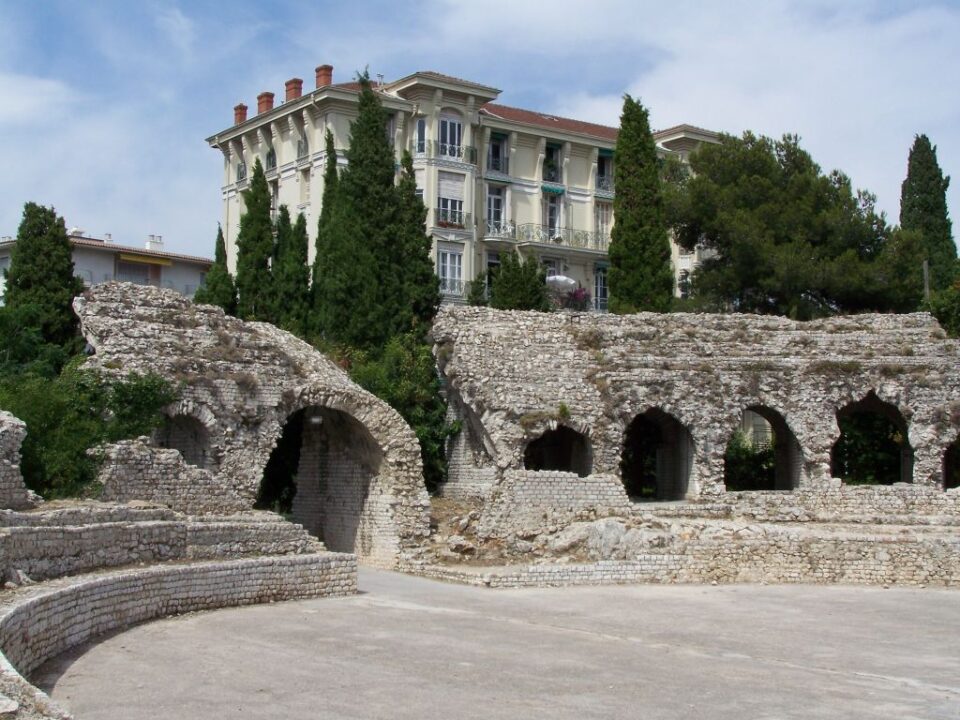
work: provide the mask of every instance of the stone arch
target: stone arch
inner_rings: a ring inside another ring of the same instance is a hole
[[[960,434],[945,450],[943,460],[943,485],[944,489],[949,489],[960,488]]]
[[[582,477],[590,476],[592,469],[592,448],[589,438],[584,434],[562,424],[547,430],[527,444],[524,451],[524,467],[528,470],[547,470],[573,472]]]
[[[899,482],[913,482],[914,453],[909,438],[909,429],[906,418],[897,406],[879,398],[873,389],[860,400],[850,402],[836,412],[837,423],[840,433],[831,450],[831,474],[849,484],[873,484],[888,485]]]
[[[635,416],[627,427],[623,437],[620,468],[624,487],[631,500],[683,500],[687,495],[694,456],[694,442],[689,429],[674,416],[658,408],[652,408]]]
[[[394,568],[404,548],[412,548],[429,529],[429,504],[423,481],[419,442],[411,429],[393,409],[359,388],[334,388],[320,382],[286,394],[275,425],[273,447],[260,470],[260,483],[279,450],[293,456],[285,462],[296,476],[296,491],[289,506],[291,517],[324,542],[330,550],[356,553],[365,563]]]
[[[756,404],[748,407],[742,412],[739,432],[744,440],[758,453],[756,459],[765,465],[761,468],[732,468],[731,446],[737,433],[731,436],[724,462],[724,483],[728,491],[751,490],[792,490],[799,487],[803,460],[802,448],[795,435],[780,412],[770,407]],[[744,477],[743,470],[760,471],[759,475]]]
[[[214,450],[208,426],[197,418],[189,414],[165,415],[163,421],[154,434],[154,443],[158,447],[177,450],[183,458],[184,462],[200,469],[215,470],[218,464],[217,454]]]

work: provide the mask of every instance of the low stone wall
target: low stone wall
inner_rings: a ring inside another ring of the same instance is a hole
[[[702,542],[676,545],[666,552],[641,554],[630,560],[604,560],[593,562],[557,563],[489,568],[461,568],[432,565],[417,569],[418,575],[478,586],[505,588],[644,583],[787,583],[960,586],[960,539],[922,538],[910,540],[865,535],[861,537],[781,537],[737,541]]]
[[[0,410],[0,508],[24,509],[36,506],[42,500],[26,488],[20,470],[20,449],[26,434],[26,427],[24,423],[9,413]]]
[[[179,450],[153,447],[147,444],[147,437],[112,444],[105,449],[105,461],[97,479],[103,486],[101,497],[104,501],[123,502],[138,500],[167,505],[180,511],[190,513],[241,511],[250,507],[251,503],[222,478],[217,478],[213,472],[187,464]]]
[[[620,480],[612,475],[596,474],[581,478],[572,472],[514,470],[505,472],[503,481],[494,487],[485,505],[477,533],[481,537],[503,537],[511,534],[537,531],[548,527],[562,525],[587,513],[605,515],[630,512],[630,503]]]
[[[276,601],[356,594],[356,558],[345,554],[327,553],[150,567],[63,580],[8,595],[0,611],[0,681],[3,693],[20,704],[22,709],[34,712],[28,717],[63,718],[66,713],[23,679],[47,660],[98,635],[133,624],[175,614]]]
[[[106,568],[176,560],[234,557],[253,555],[298,554],[322,550],[323,546],[298,526],[266,513],[256,513],[254,518],[207,518],[110,522],[70,525],[44,525],[0,528],[0,568],[5,578],[17,579],[20,573],[35,581]]]

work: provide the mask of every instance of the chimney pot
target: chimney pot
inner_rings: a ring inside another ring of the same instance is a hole
[[[302,93],[303,80],[299,78],[293,78],[285,82],[285,88],[286,92],[285,97],[285,101],[290,101],[301,97]]]
[[[316,71],[316,87],[319,88],[326,87],[332,84],[333,66],[328,64],[317,66]]]
[[[262,114],[273,109],[274,103],[274,93],[264,91],[257,96],[258,106],[258,114]]]
[[[234,109],[234,123],[235,125],[243,123],[247,120],[247,112],[248,108],[246,104],[241,103],[236,105]]]

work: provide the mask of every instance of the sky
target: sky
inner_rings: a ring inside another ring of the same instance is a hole
[[[898,220],[900,189],[914,135],[924,132],[937,147],[942,170],[957,177],[947,193],[952,219],[960,209],[960,2],[909,2],[894,0],[767,0],[763,2],[646,2],[639,0],[519,0],[374,2],[147,0],[0,0],[0,236],[15,236],[26,200],[55,207],[68,224],[98,238],[109,232],[117,243],[141,246],[149,234],[161,234],[169,251],[211,256],[221,210],[222,156],[203,140],[232,124],[232,107],[240,101],[255,109],[257,93],[268,89],[282,99],[284,80],[300,76],[311,89],[316,65],[333,64],[335,82],[348,80],[361,68],[391,80],[418,70],[435,70],[503,89],[497,102],[617,126],[624,92],[648,106],[655,129],[686,123],[735,134],[748,130],[774,137],[793,132],[824,170],[841,169],[857,187],[872,191],[892,224]]]

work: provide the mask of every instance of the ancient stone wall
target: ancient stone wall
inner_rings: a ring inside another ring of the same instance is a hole
[[[287,422],[296,412],[339,413],[355,422],[380,454],[376,464],[353,454],[354,465],[327,463],[327,485],[351,488],[358,482],[369,483],[365,491],[357,488],[354,500],[326,503],[324,494],[310,512],[332,518],[340,512],[341,537],[357,526],[353,548],[361,558],[378,565],[393,566],[428,533],[428,500],[423,484],[419,444],[412,430],[394,410],[350,381],[342,370],[303,341],[268,324],[242,322],[211,306],[195,305],[175,292],[123,283],[108,283],[92,288],[74,302],[83,333],[94,350],[88,366],[116,375],[155,372],[182,387],[181,400],[167,411],[178,426],[159,433],[153,442],[179,452],[187,466],[177,465],[164,451],[147,453],[134,442],[113,447],[103,478],[109,498],[127,500],[136,497],[165,503],[186,511],[227,511],[253,506],[267,463]],[[323,517],[300,517],[309,527],[323,527]],[[358,475],[356,462],[365,467]]]
[[[9,413],[0,410],[0,508],[21,509],[33,507],[40,502],[40,498],[26,488],[20,472],[20,449],[26,434],[26,425]]]
[[[525,447],[551,429],[564,425],[586,436],[592,448],[592,473],[619,475],[627,428],[639,417],[649,418],[673,434],[673,423],[689,435],[668,458],[683,472],[681,498],[703,503],[753,504],[744,494],[725,492],[723,454],[746,409],[754,409],[783,420],[799,447],[785,476],[796,477],[797,493],[837,503],[843,513],[880,514],[900,504],[914,512],[955,513],[958,495],[943,492],[945,454],[960,432],[960,343],[948,339],[930,315],[869,315],[833,318],[805,323],[765,316],[643,313],[630,316],[572,313],[549,314],[444,306],[434,326],[435,352],[452,399],[482,424],[481,437],[500,483],[508,470],[522,469]],[[912,484],[897,484],[865,494],[831,476],[831,450],[840,435],[837,413],[866,397],[901,415],[913,453]],[[454,464],[450,485],[461,483]]]

